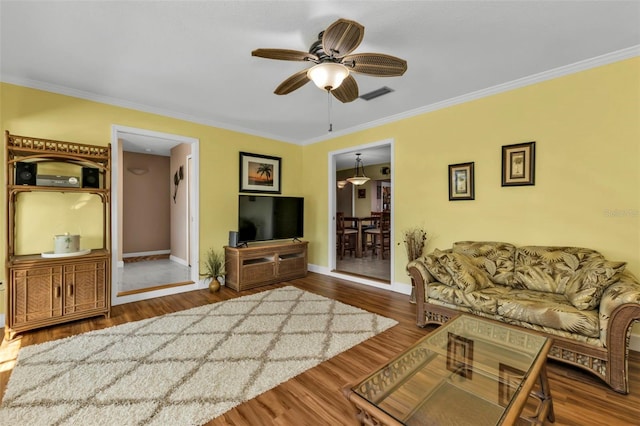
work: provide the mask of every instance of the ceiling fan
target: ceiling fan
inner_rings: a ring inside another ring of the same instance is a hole
[[[402,76],[408,67],[405,60],[389,55],[377,53],[361,53],[351,54],[360,44],[364,35],[364,26],[354,21],[343,19],[339,19],[318,35],[318,40],[313,43],[308,52],[293,50],[273,48],[262,48],[252,51],[252,55],[269,59],[297,61],[306,61],[314,63],[313,67],[297,72],[285,80],[275,89],[274,94],[284,95],[300,88],[311,80],[320,88],[329,92],[342,103],[350,102],[358,98],[358,86],[351,72],[380,77]]]

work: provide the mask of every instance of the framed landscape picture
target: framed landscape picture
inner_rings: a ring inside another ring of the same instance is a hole
[[[475,196],[474,191],[474,162],[467,163],[464,163],[449,165],[449,201],[464,200],[474,200]]]
[[[260,192],[281,194],[281,158],[244,152],[240,152],[240,192]]]
[[[502,186],[512,186],[535,185],[535,142],[529,142],[517,144],[502,146]]]

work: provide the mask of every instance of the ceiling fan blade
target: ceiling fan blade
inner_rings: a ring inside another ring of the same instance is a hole
[[[280,60],[299,61],[318,60],[317,56],[310,53],[301,51],[285,49],[280,49],[258,48],[260,49],[253,50],[251,54],[254,56],[270,59]]]
[[[294,74],[285,80],[275,89],[274,93],[278,95],[284,95],[296,90],[303,86],[310,81],[307,76],[307,69],[298,72]]]
[[[348,70],[358,73],[374,76],[384,77],[399,76],[403,75],[407,68],[407,63],[405,60],[389,55],[374,53],[359,53],[345,56],[341,62],[350,69]]]
[[[343,19],[339,19],[328,27],[323,33],[322,42],[324,52],[328,55],[340,58],[348,54],[357,48],[361,42],[364,36],[364,26],[354,21]]]
[[[351,102],[358,98],[359,94],[357,82],[353,76],[349,75],[344,79],[342,83],[338,88],[331,91],[335,98],[344,103]]]

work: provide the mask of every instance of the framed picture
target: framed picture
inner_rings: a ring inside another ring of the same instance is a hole
[[[281,158],[244,152],[240,152],[240,186],[239,188],[240,192],[263,192],[281,194]]]
[[[504,407],[508,406],[515,393],[523,379],[525,374],[523,371],[505,364],[499,363],[498,400],[500,405]]]
[[[535,142],[524,143],[502,146],[502,186],[514,186],[535,185]]]
[[[366,198],[366,189],[364,188],[359,188],[358,191],[358,197],[359,199]]]
[[[464,163],[449,165],[449,201],[464,200],[474,200],[475,196],[474,191],[474,162],[467,163]]]
[[[449,332],[448,335],[446,368],[451,371],[464,378],[472,379],[473,349],[474,342],[470,339]]]

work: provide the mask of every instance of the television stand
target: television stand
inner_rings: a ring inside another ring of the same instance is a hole
[[[227,272],[225,285],[237,291],[241,291],[253,288],[306,276],[307,272],[307,251],[308,241],[273,242],[258,244],[247,247],[233,247],[225,246],[225,264]]]

